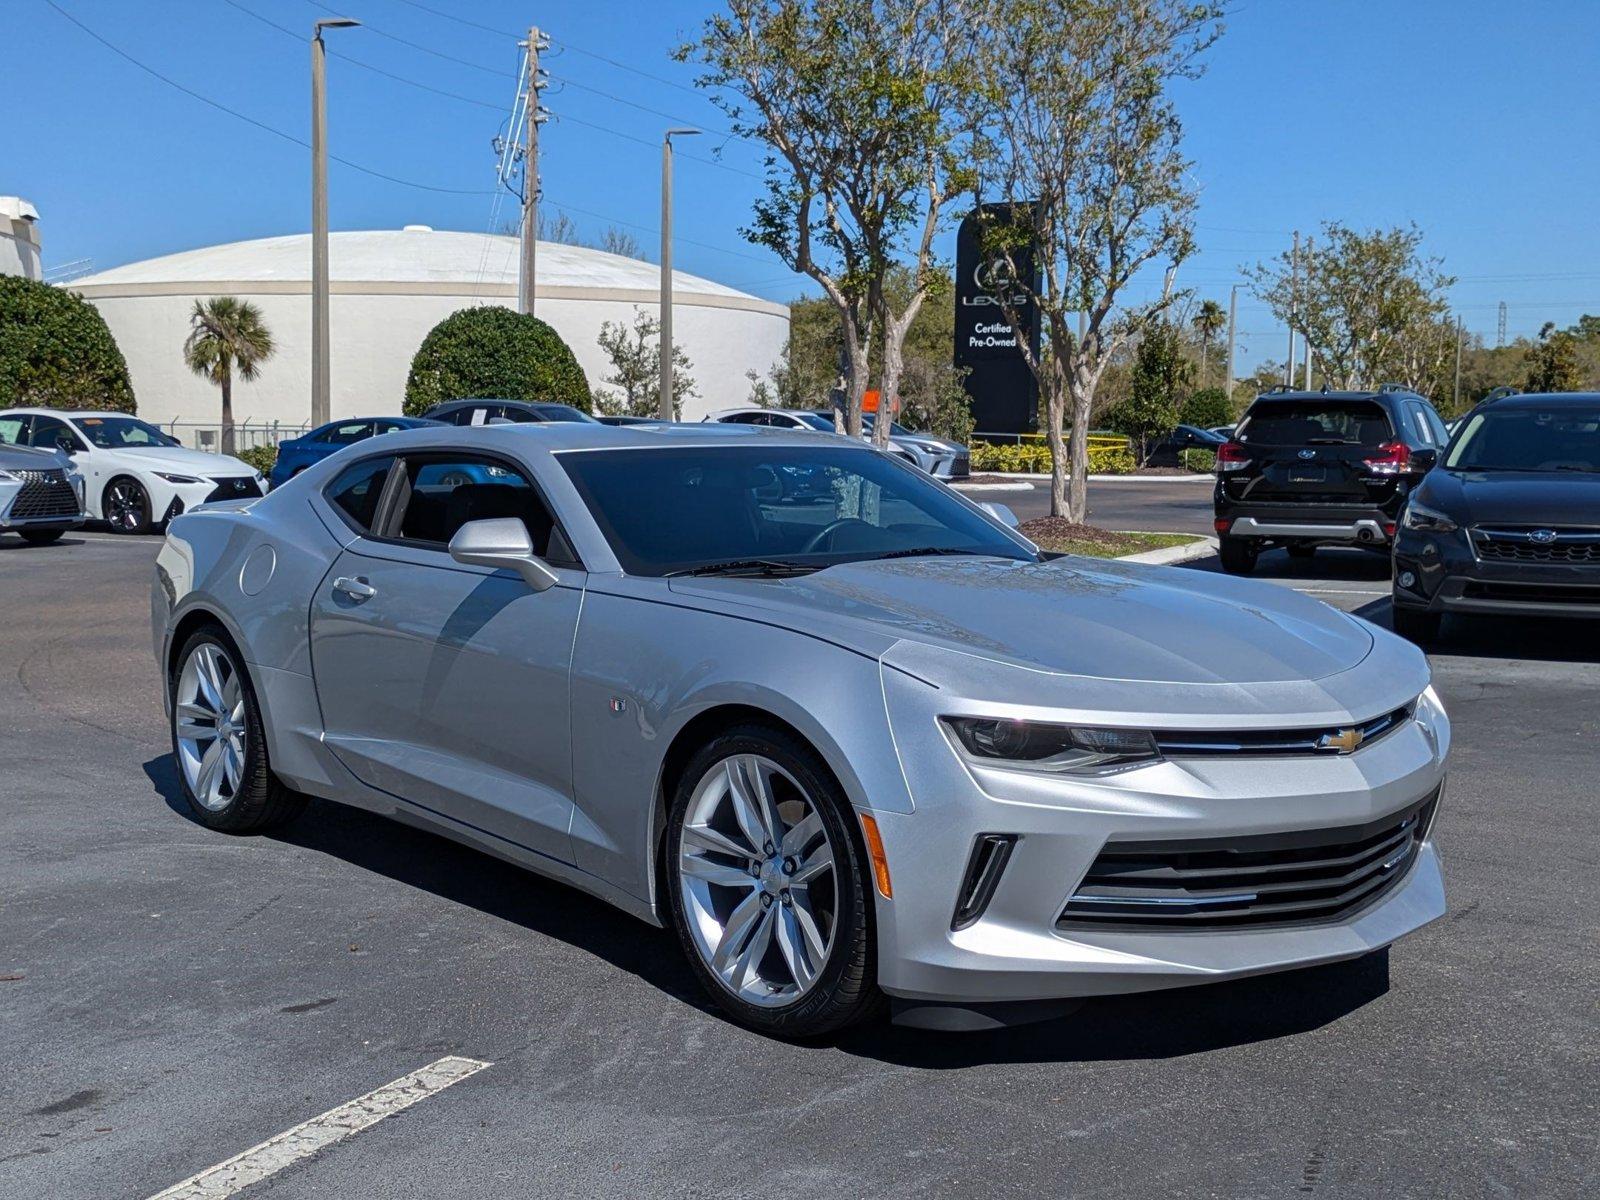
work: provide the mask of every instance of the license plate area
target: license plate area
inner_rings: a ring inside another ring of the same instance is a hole
[[[1291,464],[1288,469],[1288,480],[1292,483],[1320,484],[1328,481],[1328,468],[1321,466]]]

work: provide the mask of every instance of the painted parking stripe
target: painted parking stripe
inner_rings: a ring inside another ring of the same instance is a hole
[[[221,1200],[369,1127],[486,1068],[491,1063],[449,1055],[362,1096],[300,1124],[164,1190],[150,1200]]]

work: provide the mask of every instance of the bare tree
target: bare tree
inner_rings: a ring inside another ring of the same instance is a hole
[[[768,145],[767,192],[755,205],[754,220],[744,235],[818,283],[838,314],[847,365],[843,404],[836,417],[851,435],[859,435],[875,323],[882,354],[878,381],[887,405],[898,395],[905,335],[936,279],[934,243],[954,199],[971,187],[972,174],[963,164],[961,102],[972,84],[971,22],[957,0],[729,0],[727,11],[708,20],[698,40],[681,48],[678,56],[706,64],[700,84],[710,89],[737,133]],[[896,262],[910,266],[916,285],[898,306],[885,288],[885,276]],[[886,445],[891,422],[875,422],[874,439]]]
[[[1018,296],[1037,303],[1045,337],[1045,351],[1037,356],[1019,339],[1045,402],[1047,439],[1052,453],[1051,513],[1081,522],[1086,516],[1087,434],[1100,380],[1122,345],[1172,302],[1172,270],[1192,253],[1196,187],[1181,151],[1182,127],[1168,91],[1173,80],[1197,76],[1200,56],[1221,32],[1222,5],[1186,0],[995,0],[985,19],[990,111],[984,123],[992,153],[982,193],[1012,207],[993,216],[984,233],[985,250],[1006,259],[1010,286],[997,294],[1010,320],[1019,316]],[[1130,300],[1130,284],[1157,266],[1169,268],[1158,295],[1141,303]],[[1017,268],[1031,247],[1037,275]],[[1070,406],[1070,445],[1063,437]]]

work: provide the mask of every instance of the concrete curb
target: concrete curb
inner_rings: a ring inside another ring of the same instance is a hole
[[[1033,491],[1033,484],[1024,482],[982,483],[964,483],[959,481],[950,483],[951,487],[963,491],[1003,491],[1008,492]]]
[[[1090,482],[1145,483],[1175,483],[1214,482],[1215,476],[1211,473],[1191,473],[1184,475],[1164,475],[1156,476],[1093,474],[1086,476]],[[1051,477],[1047,474],[986,471],[980,473],[1010,480],[1019,480],[1048,485]]]
[[[1172,565],[1208,556],[1218,551],[1220,545],[1215,537],[1205,536],[1190,544],[1161,548],[1118,557],[1118,561],[1138,563],[1148,565]]]

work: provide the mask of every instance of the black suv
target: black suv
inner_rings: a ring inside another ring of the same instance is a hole
[[[1529,616],[1600,616],[1600,393],[1510,395],[1481,402],[1463,421],[1436,469],[1410,494],[1395,542],[1393,562],[1393,626],[1401,634],[1423,642],[1437,635],[1442,613],[1518,613]]]
[[[426,418],[457,426],[481,425],[506,421],[514,423],[545,422],[577,422],[592,423],[595,418],[570,405],[551,402],[530,402],[500,399],[459,399],[434,405],[421,415]]]
[[[1309,557],[1318,545],[1350,545],[1387,551],[1409,491],[1434,464],[1449,439],[1443,422],[1427,398],[1393,384],[1373,392],[1300,392],[1277,390],[1257,396],[1229,440],[1217,450],[1214,510],[1223,568],[1232,574],[1250,574],[1262,549],[1283,546],[1294,557]]]

